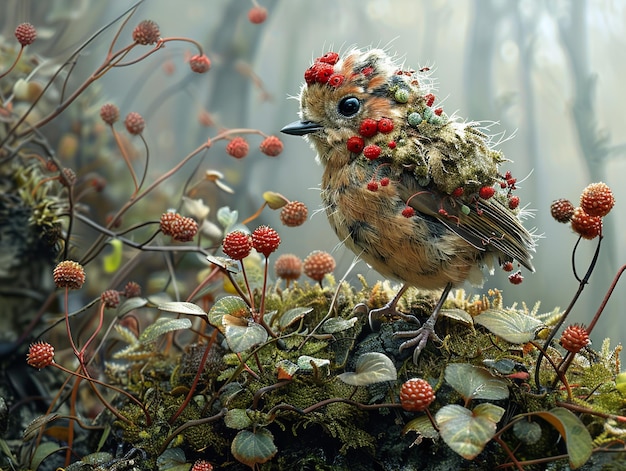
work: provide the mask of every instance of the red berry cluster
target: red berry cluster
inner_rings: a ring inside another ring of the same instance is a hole
[[[175,240],[181,242],[187,242],[193,240],[198,230],[198,226],[195,220],[191,218],[182,216],[178,213],[169,211],[162,215],[160,221],[160,229],[163,234],[171,236]]]
[[[592,239],[602,234],[602,218],[608,214],[616,203],[611,189],[603,182],[589,184],[583,191],[580,198],[580,207],[575,207],[568,199],[559,199],[554,201],[551,205],[551,214],[556,221],[564,223],[570,222],[573,230],[583,238],[588,239]]]
[[[141,287],[138,283],[133,281],[129,281],[125,286],[124,291],[124,296],[127,298],[137,297],[141,296]]]
[[[275,260],[274,269],[277,277],[287,281],[296,280],[299,278],[302,272],[302,260],[294,254],[282,254]]]
[[[334,65],[339,61],[339,55],[334,52],[329,52],[315,59],[313,65],[306,70],[304,76],[307,85],[311,85],[315,83],[326,84],[336,87],[342,84],[344,79],[344,76],[335,77]],[[330,80],[333,76],[332,83]]]
[[[308,210],[307,206],[303,203],[298,201],[291,201],[281,208],[280,217],[281,221],[285,226],[292,227],[296,227],[301,225],[307,220],[308,214]]]
[[[100,297],[102,303],[108,308],[117,308],[120,302],[120,294],[117,290],[111,289],[103,292]]]
[[[189,64],[192,71],[200,74],[205,73],[209,70],[211,66],[211,62],[209,58],[204,54],[200,55],[201,54],[197,54],[192,56],[189,60]]]
[[[249,234],[247,234],[241,231],[235,231],[226,235],[222,243],[222,249],[227,256],[234,260],[241,260],[249,255],[252,249],[252,240]]]
[[[16,27],[14,34],[16,38],[22,47],[29,45],[33,43],[37,37],[37,32],[35,28],[32,24],[28,23],[22,23]]]
[[[138,135],[142,133],[145,127],[145,122],[143,118],[139,113],[135,112],[130,112],[125,119],[125,126],[128,132],[133,135]]]
[[[150,20],[144,20],[138,24],[135,28],[132,33],[132,37],[134,41],[138,44],[143,45],[148,45],[155,44],[160,38],[160,30],[158,25],[154,21]]]
[[[56,265],[53,271],[53,279],[56,286],[60,288],[77,289],[81,288],[85,281],[85,273],[83,267],[77,262],[69,260],[65,260]]]
[[[280,237],[274,229],[266,225],[262,225],[255,229],[252,234],[252,245],[255,250],[265,256],[266,258],[277,249],[281,241]]]
[[[279,155],[283,150],[283,143],[278,137],[274,136],[268,136],[261,142],[260,147],[261,152],[271,157],[275,157]]]
[[[39,341],[30,345],[28,354],[27,355],[27,364],[35,368],[40,369],[44,368],[52,364],[54,360],[54,347],[48,343]]]
[[[115,123],[119,118],[119,110],[117,106],[111,103],[103,104],[100,110],[100,117],[106,124],[111,125]]]
[[[359,124],[359,136],[353,136],[347,139],[346,145],[349,152],[358,154],[362,152],[365,157],[370,160],[376,160],[381,154],[382,150],[380,146],[376,144],[370,144],[366,146],[364,138],[369,138],[374,137],[377,133],[387,134],[392,132],[394,128],[394,122],[389,118],[381,118],[379,121],[371,118],[366,118]],[[395,141],[390,141],[387,145],[388,148],[393,149],[396,147]]]
[[[240,159],[245,157],[248,153],[249,149],[249,145],[247,141],[242,137],[239,136],[234,138],[227,144],[226,148],[226,152],[233,157]]]
[[[435,395],[432,386],[424,379],[413,378],[403,383],[400,392],[400,402],[404,410],[411,411],[423,411],[434,401]]]
[[[191,471],[212,471],[213,469],[213,465],[208,462],[209,461],[203,460],[197,460],[194,464],[191,469]]]

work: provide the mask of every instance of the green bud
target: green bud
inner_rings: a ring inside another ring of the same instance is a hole
[[[399,103],[407,103],[409,99],[409,93],[408,89],[400,88],[395,92],[394,97],[395,101]]]
[[[408,115],[408,124],[414,127],[418,126],[422,121],[422,117],[419,113],[415,112],[413,112]]]

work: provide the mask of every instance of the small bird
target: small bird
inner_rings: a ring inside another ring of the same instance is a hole
[[[429,69],[405,70],[382,49],[373,48],[367,50],[353,49],[342,55],[331,51],[317,58],[304,74],[305,82],[300,93],[300,120],[283,127],[282,133],[307,137],[323,166],[321,196],[328,220],[341,241],[381,275],[404,283],[394,298],[382,308],[369,311],[369,322],[373,329],[384,318],[398,317],[420,324],[416,317],[395,311],[397,303],[408,287],[443,291],[431,316],[419,329],[395,334],[407,339],[399,349],[414,347],[413,358],[415,363],[429,338],[439,340],[434,330],[438,314],[451,289],[467,281],[480,287],[483,281],[483,267],[492,270],[496,262],[506,270],[512,270],[516,263],[534,272],[531,261],[536,237],[522,226],[521,219],[528,212],[519,207],[519,197],[513,194],[517,181],[510,172],[500,173],[499,165],[506,161],[502,153],[492,148],[491,139],[476,122],[466,122],[445,113],[432,92],[433,84]],[[519,270],[510,276],[511,282],[520,282],[522,278]]]

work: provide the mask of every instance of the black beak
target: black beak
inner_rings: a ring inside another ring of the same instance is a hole
[[[303,136],[323,129],[323,127],[317,123],[309,121],[296,121],[287,125],[281,129],[281,132],[291,135],[299,136]]]

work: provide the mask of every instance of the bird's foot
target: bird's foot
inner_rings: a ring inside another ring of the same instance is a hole
[[[434,327],[436,318],[430,317],[422,327],[416,330],[400,332],[394,333],[394,338],[406,338],[410,339],[402,343],[399,348],[400,352],[408,348],[414,347],[413,356],[413,362],[416,364],[420,354],[427,344],[428,340],[431,339],[436,342],[441,343],[443,342],[435,332]]]
[[[420,325],[419,321],[415,316],[397,311],[396,307],[396,303],[391,302],[382,307],[369,310],[365,304],[361,303],[355,306],[353,312],[364,312],[368,313],[368,317],[370,328],[376,332],[384,321],[389,321],[396,320],[399,318],[409,323]]]

